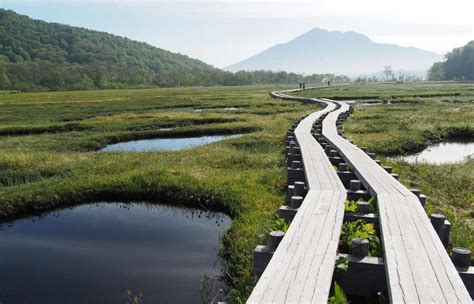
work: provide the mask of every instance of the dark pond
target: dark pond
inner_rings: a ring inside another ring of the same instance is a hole
[[[128,289],[134,294],[142,293],[144,303],[200,303],[201,279],[206,275],[213,276],[220,273],[220,264],[218,256],[219,239],[231,222],[224,214],[203,212],[195,209],[188,209],[143,203],[98,203],[56,211],[37,218],[20,219],[10,224],[2,224],[0,232],[0,303],[126,303],[126,293]]]
[[[474,154],[474,143],[464,142],[444,142],[436,144],[430,146],[421,152],[416,154],[398,157],[393,158],[399,160],[403,160],[411,163],[420,162],[434,164],[438,164],[453,163],[465,161],[467,157]]]
[[[114,152],[118,151],[135,152],[160,151],[177,151],[189,148],[200,146],[230,138],[234,138],[242,135],[222,135],[218,136],[204,136],[198,137],[176,138],[165,138],[141,140],[118,143],[109,145],[100,150],[102,152]]]

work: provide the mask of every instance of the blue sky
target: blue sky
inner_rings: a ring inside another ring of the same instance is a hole
[[[474,18],[470,15],[474,8],[474,0],[450,0],[448,5],[446,1],[422,0],[399,0],[395,1],[377,0],[303,0],[297,1],[281,0],[277,1],[261,0],[257,2],[248,0],[241,1],[221,0],[208,1],[202,0],[175,1],[155,0],[144,0],[140,1],[126,0],[117,1],[111,0],[49,0],[0,0],[0,7],[10,9],[37,19],[58,22],[108,32],[138,40],[147,42],[155,46],[188,55],[219,67],[224,67],[244,59],[278,43],[284,43],[315,27],[341,31],[351,30],[364,33],[377,42],[392,43],[407,46],[413,46],[441,53],[445,53],[474,39]]]

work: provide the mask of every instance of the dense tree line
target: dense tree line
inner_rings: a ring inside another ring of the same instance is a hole
[[[428,80],[474,80],[474,41],[470,41],[466,46],[454,49],[446,55],[446,60],[443,62],[438,62],[433,65],[430,69],[428,73]]]
[[[271,84],[298,83],[303,76],[292,73],[263,71],[230,73],[213,67],[198,60],[157,48],[147,44],[106,33],[37,20],[5,10],[0,9],[0,89],[6,89],[26,91],[49,90],[72,90],[141,87],[153,87],[232,85]],[[325,80],[338,81],[350,81],[347,77],[328,74],[304,76],[306,82],[320,82]]]

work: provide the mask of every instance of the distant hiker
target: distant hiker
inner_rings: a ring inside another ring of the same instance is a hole
[[[300,81],[299,86],[300,90],[302,87],[302,83]]]
[[[303,83],[303,90],[305,90],[305,83]]]
[[[328,80],[327,84],[328,82],[328,86],[331,86],[331,82]]]

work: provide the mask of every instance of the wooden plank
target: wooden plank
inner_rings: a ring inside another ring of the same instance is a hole
[[[349,106],[342,102],[337,102],[342,106],[338,110],[329,114],[323,122],[323,134],[327,139],[338,151],[371,194],[376,195],[378,200],[381,231],[385,253],[385,264],[391,303],[472,303],[470,296],[427,216],[417,197],[378,165],[363,151],[353,145],[337,134],[336,121],[338,115],[348,110]]]
[[[348,142],[337,134],[336,122],[338,114],[350,109],[346,103],[340,103],[340,109],[329,114],[323,122],[323,134],[342,156],[370,193],[377,196],[379,204],[379,212],[381,231],[385,252],[385,265],[390,298],[393,303],[409,303],[413,302],[430,303],[471,303],[470,297],[416,196],[379,166],[363,151]],[[249,299],[249,303],[326,303],[330,285],[343,213],[344,193],[341,197],[341,184],[321,147],[311,136],[311,128],[315,120],[334,109],[335,102],[327,100],[319,100],[326,105],[326,109],[310,115],[299,124],[295,131],[295,136],[300,146],[308,183],[309,191],[287,234],[278,248]],[[302,98],[291,98],[279,92],[275,97],[308,101]]]
[[[336,173],[335,175],[332,165],[330,164],[324,151],[317,141],[314,138],[311,133],[312,127],[317,119],[335,109],[335,105],[330,103],[322,110],[311,114],[301,121],[295,130],[295,136],[300,146],[301,152],[309,189],[337,189],[340,185],[340,181]]]
[[[303,163],[308,184],[308,192],[288,230],[258,282],[247,302],[248,303],[326,303],[329,294],[336,257],[341,227],[344,214],[344,202],[346,198],[346,191],[322,148],[312,136],[311,131],[314,122],[323,115],[335,109],[335,103],[321,102],[327,106],[322,110],[311,114],[301,121],[295,130],[295,135],[301,150]],[[284,98],[290,98],[279,92],[275,97]]]
[[[343,217],[345,194],[337,192],[316,190],[310,190],[296,215],[287,232],[274,254],[266,269],[260,278],[247,303],[294,303],[327,302],[336,256],[341,224],[338,219]]]

